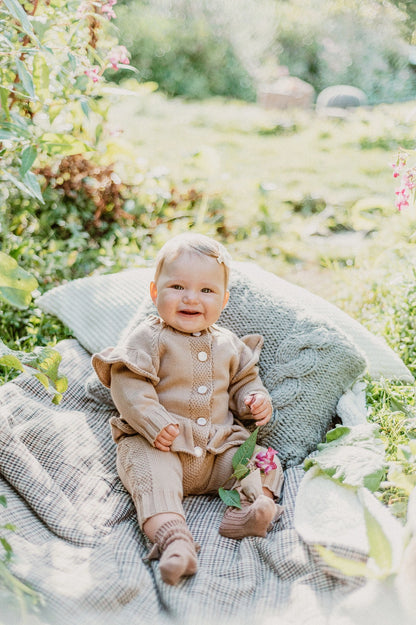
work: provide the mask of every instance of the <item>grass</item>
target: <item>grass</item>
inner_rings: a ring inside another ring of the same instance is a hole
[[[409,229],[408,217],[397,215],[394,206],[394,182],[390,165],[399,146],[408,144],[415,135],[416,119],[412,117],[413,103],[354,110],[343,117],[326,117],[311,111],[269,111],[252,104],[214,100],[198,103],[170,100],[141,86],[137,92],[121,101],[114,100],[110,110],[110,125],[122,131],[123,140],[133,148],[137,162],[144,158],[151,169],[167,168],[174,180],[193,185],[222,201],[229,235],[226,241],[234,257],[241,259],[251,258],[264,267],[332,299],[333,279],[338,282],[340,268],[350,268],[371,248],[373,256],[386,248],[386,231],[391,245]]]

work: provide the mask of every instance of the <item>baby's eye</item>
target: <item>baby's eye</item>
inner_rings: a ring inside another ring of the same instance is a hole
[[[207,287],[203,288],[200,290],[204,293],[211,293],[213,292],[212,289],[211,289]]]
[[[176,290],[183,290],[183,287],[182,286],[178,284],[175,284],[170,287]]]

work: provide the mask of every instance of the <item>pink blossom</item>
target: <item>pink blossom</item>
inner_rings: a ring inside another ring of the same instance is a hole
[[[101,6],[101,13],[105,15],[109,20],[116,17],[116,15],[112,7],[117,3],[117,0],[107,0],[107,2]]]
[[[406,188],[410,190],[416,187],[416,171],[411,169],[412,170],[408,170],[408,172],[404,174],[402,179],[402,183]]]
[[[84,71],[84,74],[91,78],[94,83],[98,82],[100,79],[100,74],[99,76],[100,69],[98,66],[94,66],[90,68],[89,68]]]
[[[119,45],[121,46],[117,46],[110,51],[108,59],[113,69],[118,69],[118,64],[129,64],[128,51],[125,46]]]
[[[409,206],[409,202],[410,198],[409,188],[405,186],[399,187],[401,188],[396,189],[395,193],[397,197],[395,203],[396,207],[400,212],[403,208],[407,208]]]
[[[276,469],[278,465],[274,462],[274,458],[277,453],[273,448],[269,447],[265,452],[258,452],[255,458],[255,463],[256,467],[263,471],[266,475],[272,470]]]

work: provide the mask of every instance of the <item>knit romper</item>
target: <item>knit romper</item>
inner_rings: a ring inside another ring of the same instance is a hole
[[[249,419],[253,418],[243,399],[253,391],[268,394],[259,377],[257,363],[263,340],[260,335],[250,335],[241,339],[229,330],[215,326],[194,334],[187,334],[173,329],[156,316],[151,316],[131,333],[123,343],[114,348],[108,348],[92,357],[92,363],[101,382],[110,389],[120,416],[110,419],[113,437],[117,444],[117,467],[120,478],[134,501],[140,526],[149,518],[159,513],[168,512],[185,516],[182,504],[184,495],[214,493],[225,484],[232,473],[232,458],[237,449],[249,436],[249,432],[236,418]],[[179,424],[179,434],[172,444],[171,451],[165,452],[154,447],[154,442],[160,431],[169,424]],[[275,458],[278,468],[263,476],[263,483],[278,497],[283,481],[283,474],[279,461]]]

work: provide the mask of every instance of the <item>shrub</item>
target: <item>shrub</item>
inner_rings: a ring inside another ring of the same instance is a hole
[[[313,85],[318,93],[328,86],[339,84],[348,84],[362,89],[366,94],[371,104],[409,99],[416,95],[416,78],[409,65],[408,56],[408,48],[402,39],[400,16],[389,7],[379,6],[362,3],[361,7],[353,9],[347,6],[335,5],[322,0],[319,10],[305,7],[305,3],[295,2],[287,6],[281,2],[279,9],[280,17],[277,32],[278,53],[280,63],[287,66],[292,74],[301,78]]]
[[[218,95],[250,101],[255,100],[255,91],[252,78],[242,64],[229,41],[218,32],[214,31],[208,22],[201,17],[197,19],[187,18],[182,19],[157,13],[154,9],[143,6],[137,1],[121,7],[118,11],[117,25],[120,29],[121,37],[131,54],[131,64],[138,69],[140,81],[155,81],[161,90],[170,96],[183,96],[188,98],[201,99]],[[123,78],[122,70],[113,79]]]

